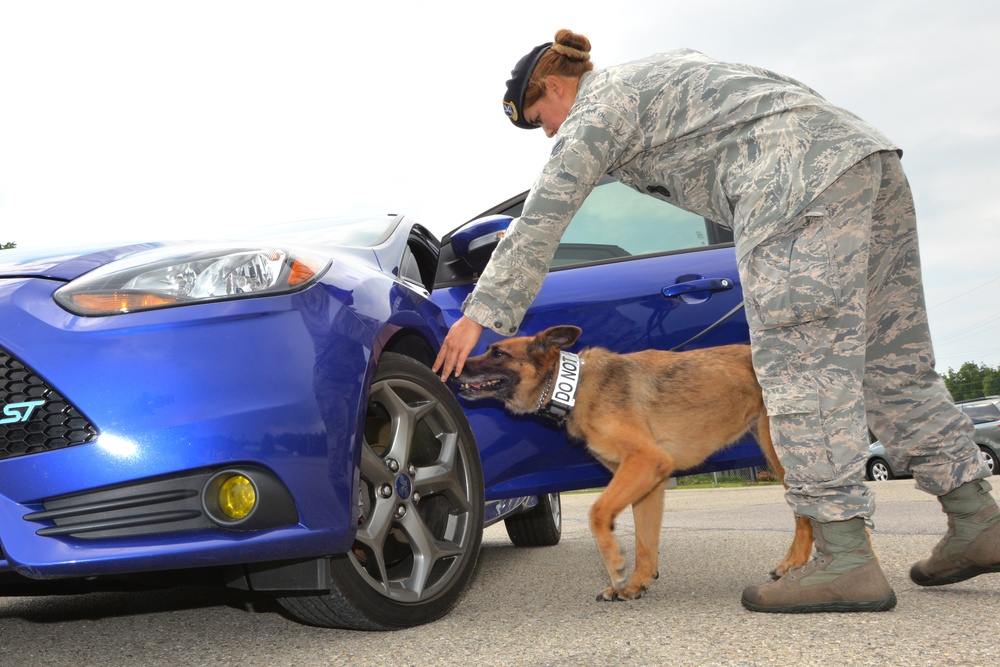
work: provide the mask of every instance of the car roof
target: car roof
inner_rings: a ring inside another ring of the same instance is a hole
[[[985,403],[995,403],[996,401],[1000,401],[1000,395],[995,395],[993,396],[988,396],[970,399],[966,399],[961,401],[957,401],[955,404],[960,406]]]

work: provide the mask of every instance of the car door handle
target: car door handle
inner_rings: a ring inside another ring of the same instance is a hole
[[[736,285],[733,280],[726,278],[707,278],[683,282],[662,288],[661,291],[664,297],[672,298],[677,297],[695,292],[717,292],[731,290]]]

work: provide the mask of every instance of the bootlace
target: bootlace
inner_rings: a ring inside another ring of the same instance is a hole
[[[801,574],[804,577],[811,573],[812,570],[819,570],[821,566],[825,565],[826,561],[825,555],[818,554],[800,568],[797,569]],[[797,579],[794,573],[797,570],[795,569],[789,571],[788,576],[793,581]]]
[[[939,541],[932,550],[933,557],[940,557],[945,554],[945,550],[955,536],[956,533],[955,518],[949,515],[947,522],[948,527],[946,533]]]

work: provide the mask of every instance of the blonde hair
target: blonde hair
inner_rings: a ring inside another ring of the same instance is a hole
[[[574,33],[567,29],[561,29],[556,32],[552,47],[543,54],[534,68],[526,87],[523,107],[527,108],[544,96],[546,90],[544,80],[547,76],[554,75],[578,80],[584,73],[594,70],[594,66],[590,59],[591,43],[587,37]]]

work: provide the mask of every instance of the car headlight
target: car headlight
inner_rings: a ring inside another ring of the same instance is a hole
[[[55,292],[54,299],[66,310],[81,316],[105,316],[175,306],[248,297],[282,294],[304,289],[318,278],[329,265],[329,260],[299,252],[270,247],[245,247],[241,248],[210,246],[167,247],[138,253],[95,269],[72,281]]]

